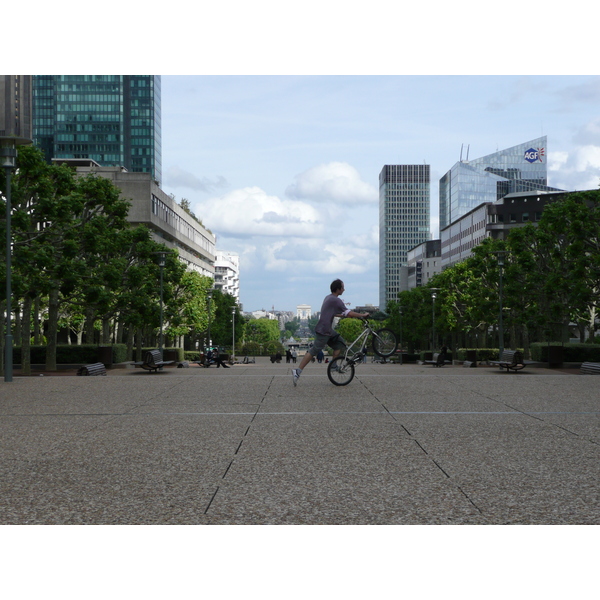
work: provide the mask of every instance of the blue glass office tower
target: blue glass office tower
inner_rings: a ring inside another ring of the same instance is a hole
[[[161,76],[139,75],[38,75],[33,77],[33,131],[34,143],[43,150],[48,162],[53,158],[91,158],[103,166],[124,166],[128,171],[151,173],[156,181],[161,182]]]
[[[407,288],[408,265],[407,260],[408,250],[430,239],[430,165],[385,165],[379,176],[379,309],[385,312],[388,301],[397,299],[399,292]]]
[[[484,202],[495,202],[510,193],[533,191],[561,191],[547,185],[547,138],[544,136],[474,160],[457,162],[439,181],[439,226],[441,230]]]

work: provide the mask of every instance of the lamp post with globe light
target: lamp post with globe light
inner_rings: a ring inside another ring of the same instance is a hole
[[[5,188],[4,193],[6,204],[6,298],[6,323],[5,346],[4,382],[13,382],[13,347],[12,324],[12,243],[11,220],[12,211],[11,200],[11,178],[12,170],[16,167],[17,145],[28,145],[33,142],[29,139],[11,136],[0,136],[0,166],[5,170]]]

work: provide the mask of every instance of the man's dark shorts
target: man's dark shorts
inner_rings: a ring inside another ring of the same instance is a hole
[[[331,336],[323,335],[315,332],[315,341],[308,351],[313,357],[316,357],[319,351],[324,349],[328,345],[334,350],[338,349],[342,350],[346,348],[346,344],[345,341],[339,333],[335,333]]]

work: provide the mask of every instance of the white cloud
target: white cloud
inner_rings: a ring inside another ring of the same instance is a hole
[[[564,152],[554,153],[550,155],[551,163],[549,170],[554,174],[549,184],[562,189],[571,190],[583,190],[598,189],[600,182],[600,145],[585,145],[580,146],[569,152]]]
[[[194,212],[200,216],[204,224],[218,236],[222,234],[231,237],[265,236],[270,238],[284,236],[300,236],[313,237],[322,235],[324,230],[321,216],[315,208],[304,202],[279,198],[268,194],[257,186],[234,190],[222,196],[194,203]]]
[[[568,160],[569,156],[568,152],[564,151],[556,151],[548,153],[548,171],[561,171]]]
[[[332,162],[311,168],[296,176],[294,183],[287,188],[286,193],[289,197],[322,202],[351,205],[376,203],[378,199],[378,192],[373,186],[361,180],[360,176],[357,170],[349,164],[341,162]]]
[[[573,139],[576,144],[581,145],[600,145],[600,118],[589,121],[586,123],[578,130]]]
[[[167,170],[165,178],[165,183],[174,188],[184,187],[193,190],[207,192],[211,192],[217,189],[223,189],[229,186],[227,181],[224,177],[219,176],[213,181],[205,177],[199,178],[195,175],[184,170],[176,166],[172,166]]]

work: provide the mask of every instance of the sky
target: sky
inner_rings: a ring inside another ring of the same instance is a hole
[[[476,158],[546,135],[549,185],[567,189],[596,189],[600,179],[600,81],[597,58],[595,20],[560,5],[546,6],[506,0],[501,9],[472,0],[434,5],[373,0],[359,9],[341,0],[305,0],[301,7],[268,1],[193,4],[178,0],[141,12],[137,3],[106,0],[101,12],[64,0],[60,17],[51,6],[40,5],[33,14],[14,2],[5,8],[5,21],[18,23],[27,15],[27,36],[17,26],[6,31],[5,46],[16,49],[2,59],[17,73],[150,73],[162,75],[162,188],[178,200],[188,199],[196,215],[217,237],[217,249],[240,253],[240,299],[245,311],[270,309],[295,311],[297,304],[309,304],[317,312],[333,278],[345,280],[344,300],[352,305],[378,304],[378,175],[385,164],[429,164],[431,168],[431,234],[438,236],[438,180],[462,155]],[[53,35],[49,53],[48,22],[75,23],[93,10],[89,27],[69,27],[69,35]],[[125,28],[117,43],[107,43],[107,32],[114,31],[116,13]]]
[[[188,199],[196,216],[217,236],[217,249],[240,254],[240,299],[246,311],[269,309],[295,311],[297,304],[309,304],[317,312],[332,280],[339,277],[345,281],[345,301],[355,305],[378,304],[378,176],[384,164],[429,164],[431,168],[431,234],[438,237],[438,180],[462,157],[476,158],[546,135],[549,185],[563,189],[597,189],[600,183],[600,76],[461,75],[341,75],[215,76],[167,75],[162,77],[162,189],[180,199]]]

